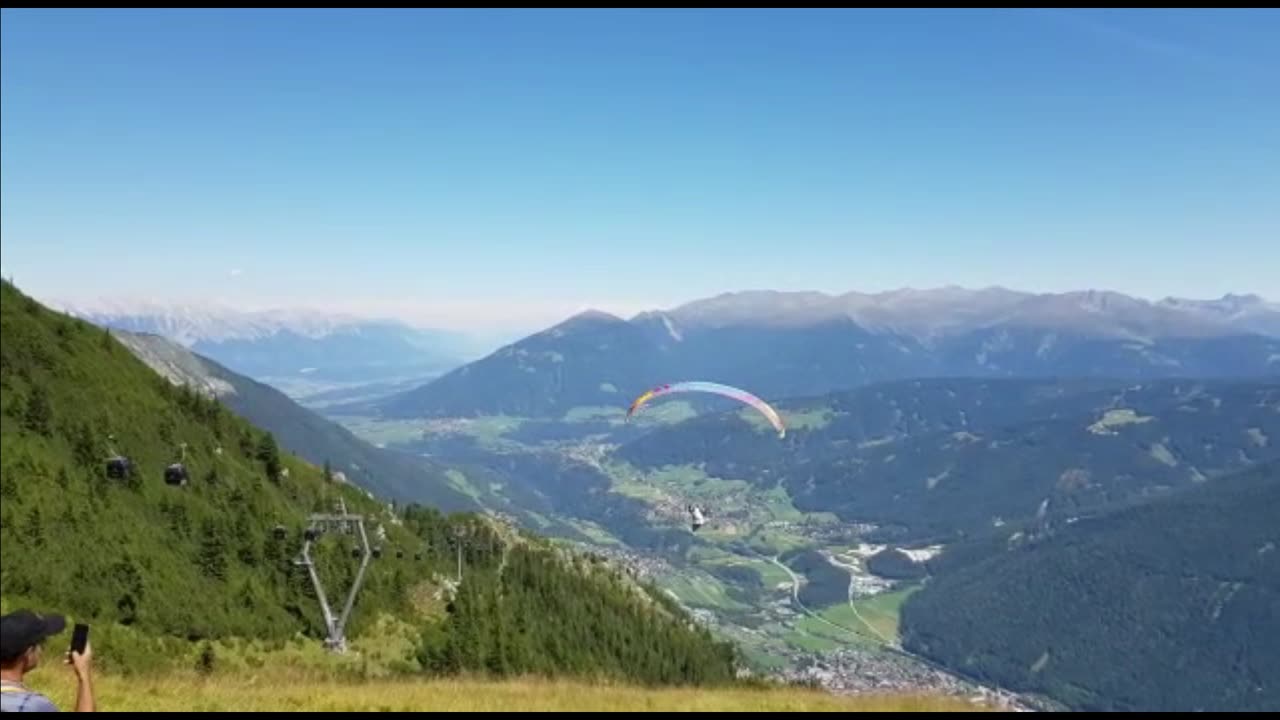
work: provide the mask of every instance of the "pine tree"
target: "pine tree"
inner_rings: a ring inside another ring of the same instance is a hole
[[[128,626],[134,624],[138,618],[138,601],[131,593],[125,592],[118,600],[116,605],[117,611],[117,620],[121,625]]]
[[[127,556],[113,565],[110,576],[116,586],[121,590],[121,594],[116,603],[117,616],[120,623],[126,625],[132,625],[138,619],[138,606],[143,601],[145,594],[143,578],[132,558]]]
[[[212,674],[215,668],[216,658],[216,654],[213,646],[207,639],[203,644],[196,665],[196,671],[202,675],[208,675]]]
[[[24,420],[25,427],[32,432],[47,437],[52,434],[52,412],[47,394],[43,387],[35,384],[30,395]]]
[[[6,464],[0,472],[0,497],[10,502],[17,501],[20,497],[20,486],[16,474]]]
[[[40,548],[44,546],[43,524],[39,506],[33,506],[28,513],[26,520],[25,536],[34,548]]]
[[[210,521],[206,520],[202,525],[198,563],[202,573],[208,577],[219,580],[225,580],[227,567],[224,542],[216,526]]]
[[[170,530],[179,537],[186,538],[190,536],[190,524],[186,507],[178,501],[173,503],[162,503],[161,510],[165,513],[169,520]]]
[[[272,433],[268,432],[263,434],[257,447],[256,456],[259,461],[263,462],[268,479],[274,483],[279,483],[281,478],[282,466],[277,443]]]
[[[100,460],[93,431],[90,425],[83,421],[76,426],[72,440],[74,457],[77,465],[83,468],[97,468]]]

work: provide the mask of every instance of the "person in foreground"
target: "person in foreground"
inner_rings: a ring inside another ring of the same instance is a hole
[[[58,708],[46,696],[28,688],[24,683],[26,675],[38,666],[42,657],[44,644],[47,639],[62,632],[66,625],[65,618],[58,615],[41,615],[28,610],[19,610],[0,618],[0,712],[57,712]],[[87,643],[83,653],[67,652],[65,663],[71,666],[78,680],[76,712],[93,712],[95,708],[91,679],[92,649]]]

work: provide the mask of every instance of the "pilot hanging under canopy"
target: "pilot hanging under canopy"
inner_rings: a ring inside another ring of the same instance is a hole
[[[690,516],[691,530],[696,533],[700,528],[706,524],[706,517],[702,508],[690,505],[686,508]]]

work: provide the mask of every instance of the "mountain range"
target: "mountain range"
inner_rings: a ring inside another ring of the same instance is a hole
[[[626,407],[632,398],[654,385],[680,380],[709,380],[741,386],[767,398],[797,397],[853,388],[874,382],[914,377],[1260,377],[1280,375],[1280,306],[1253,295],[1230,295],[1207,301],[1169,298],[1154,302],[1105,291],[1034,294],[998,288],[975,290],[951,287],[931,290],[904,290],[875,294],[750,291],[720,295],[666,311],[643,313],[627,320],[596,311],[583,313],[452,371],[420,387],[367,404],[359,410],[392,418],[506,415],[557,417],[576,407]]]
[[[366,319],[306,310],[276,310],[251,312],[216,306],[166,305],[155,303],[101,303],[91,304],[55,303],[57,309],[100,326],[166,337],[239,373],[258,379],[297,378],[333,382],[364,382],[409,376],[426,377],[437,375],[481,354],[484,340],[462,333],[416,328],[397,321]]]

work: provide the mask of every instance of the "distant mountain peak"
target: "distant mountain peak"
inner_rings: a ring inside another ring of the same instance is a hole
[[[1280,303],[1273,303],[1257,294],[1243,294],[1227,293],[1217,299],[1203,300],[1169,297],[1158,302],[1158,307],[1200,318],[1210,322],[1223,323],[1236,328],[1272,336],[1280,336]]]
[[[1196,306],[1197,305],[1234,305],[1238,306],[1267,305],[1273,304],[1257,293],[1236,293],[1228,292],[1217,298],[1211,299],[1200,299],[1172,296],[1162,299],[1159,304]]]
[[[1095,289],[1069,292],[1056,295],[1058,297],[1072,301],[1079,307],[1092,312],[1101,312],[1116,309],[1132,309],[1148,307],[1152,305],[1149,301],[1129,296],[1115,291]],[[1045,297],[1055,297],[1055,294],[1046,294]]]
[[[684,326],[723,326],[748,323],[781,324],[798,324],[819,322],[842,314],[830,295],[819,292],[790,292],[766,290],[751,290],[723,294],[684,304],[665,314]]]
[[[586,309],[570,317],[569,320],[574,321],[593,321],[616,322],[623,322],[622,318],[601,310],[593,309]]]
[[[555,334],[562,334],[569,331],[580,330],[586,328],[624,324],[628,321],[609,313],[595,309],[587,309],[575,314],[544,332]]]

